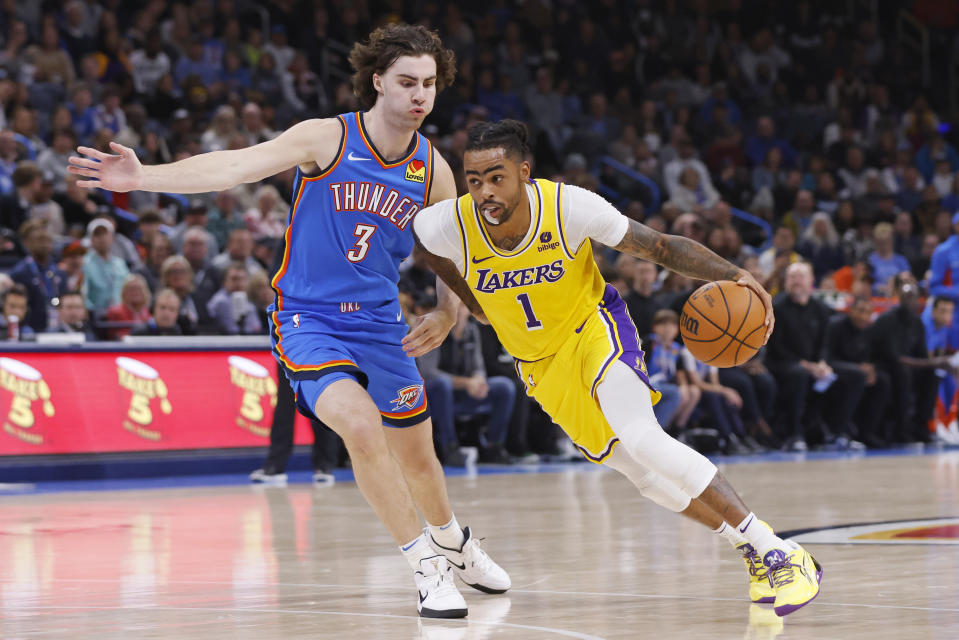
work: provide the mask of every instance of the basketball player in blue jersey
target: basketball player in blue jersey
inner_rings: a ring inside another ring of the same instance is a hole
[[[438,280],[439,309],[423,318],[408,335],[398,300],[398,265],[413,249],[412,220],[425,205],[456,197],[453,172],[418,129],[432,109],[436,93],[453,82],[456,61],[434,33],[420,26],[390,25],[373,31],[367,43],[357,43],[351,51],[354,90],[367,111],[300,122],[274,139],[245,149],[206,153],[166,165],[142,166],[132,150],[112,141],[113,155],[82,146],[77,151],[87,157],[71,157],[69,171],[87,178],[78,184],[118,191],[140,190],[185,193],[220,191],[297,167],[282,266],[271,281],[277,297],[270,313],[274,355],[283,366],[302,412],[316,417],[342,437],[349,452],[357,484],[410,563],[419,593],[418,611],[424,617],[464,617],[467,605],[453,582],[454,571],[465,583],[485,593],[502,593],[510,587],[510,576],[488,557],[469,528],[461,529],[450,507],[443,472],[433,448],[432,427],[422,381],[412,358],[440,345],[454,324],[458,302]],[[415,509],[419,509],[429,526],[423,530]],[[400,345],[407,336],[408,356]]]

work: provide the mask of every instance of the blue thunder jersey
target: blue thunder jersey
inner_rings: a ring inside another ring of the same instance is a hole
[[[414,244],[412,221],[417,212],[427,204],[433,175],[432,148],[429,140],[417,132],[405,158],[387,163],[373,145],[365,130],[361,112],[338,115],[344,129],[339,148],[332,165],[313,177],[297,170],[288,225],[284,237],[284,255],[282,264],[272,281],[278,310],[326,310],[332,305],[358,303],[360,307],[379,305],[398,298],[399,263],[409,255]]]

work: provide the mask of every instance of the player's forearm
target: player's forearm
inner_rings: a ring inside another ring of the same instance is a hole
[[[642,224],[631,220],[626,234],[623,239],[615,248],[638,258],[648,260],[692,279],[712,281],[723,280],[735,280],[740,274],[740,269],[699,243],[686,237],[664,234],[657,232]]]
[[[201,154],[168,164],[143,166],[138,189],[145,191],[185,193],[201,193],[226,190],[244,182],[250,182],[260,178],[249,176],[245,172],[237,151],[225,150]]]
[[[460,300],[452,291],[442,278],[436,278],[437,305],[436,309],[447,314],[450,319],[455,322],[460,305],[462,304]]]

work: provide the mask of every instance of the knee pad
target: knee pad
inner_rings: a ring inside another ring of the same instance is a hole
[[[717,471],[717,467],[701,454],[671,437],[662,430],[654,415],[648,387],[622,362],[616,360],[610,368],[604,381],[596,391],[604,415],[631,458],[644,467],[655,472],[677,487],[690,498],[697,498],[711,482]]]
[[[624,448],[618,447],[604,463],[608,467],[614,469],[629,479],[637,488],[644,497],[669,510],[678,513],[685,510],[689,506],[691,499],[674,484],[655,472],[650,471],[631,458]]]

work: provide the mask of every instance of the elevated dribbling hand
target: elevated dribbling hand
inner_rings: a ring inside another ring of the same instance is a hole
[[[77,182],[79,186],[87,188],[101,188],[116,192],[126,192],[139,188],[142,171],[142,165],[133,150],[115,142],[110,142],[110,147],[118,155],[108,154],[89,147],[81,146],[77,148],[77,152],[89,157],[70,156],[68,168],[68,172],[88,178]]]
[[[736,279],[738,285],[750,288],[759,298],[763,304],[765,309],[765,321],[766,331],[763,344],[767,343],[774,329],[775,320],[771,296],[759,282],[748,271],[742,270]]]
[[[415,319],[412,325],[412,330],[402,340],[403,351],[412,357],[419,357],[440,346],[446,338],[455,323],[455,319],[449,313],[437,309]]]

